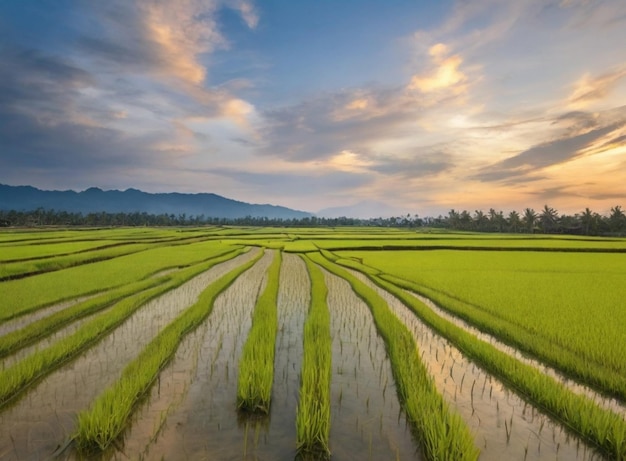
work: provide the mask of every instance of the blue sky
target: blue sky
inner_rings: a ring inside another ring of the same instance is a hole
[[[368,1],[132,0],[90,1],[86,0],[4,1],[0,3],[0,182],[14,185],[29,184],[43,189],[136,188],[152,192],[210,192],[249,202],[278,204],[308,211],[366,203],[374,214],[446,214],[449,209],[516,210],[548,204],[561,212],[575,213],[587,207],[604,214],[614,205],[626,206],[626,31],[626,2],[621,0],[429,1]]]

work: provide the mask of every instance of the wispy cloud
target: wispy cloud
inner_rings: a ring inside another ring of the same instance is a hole
[[[451,55],[448,47],[441,43],[439,43],[430,47],[429,54],[432,60],[432,68],[425,73],[413,76],[408,87],[411,90],[418,90],[424,93],[445,90],[458,94],[466,91],[464,84],[467,79],[466,75],[460,70],[462,59],[459,54]]]
[[[574,89],[568,100],[571,106],[575,108],[584,108],[594,102],[607,98],[611,93],[614,88],[626,78],[626,65],[624,65],[597,76],[593,78],[588,72],[575,84]]]

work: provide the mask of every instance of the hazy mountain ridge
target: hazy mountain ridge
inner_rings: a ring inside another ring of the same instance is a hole
[[[311,213],[269,204],[251,204],[230,199],[211,193],[186,194],[182,193],[149,193],[130,188],[124,191],[114,190],[104,190],[94,187],[78,192],[72,190],[60,191],[41,190],[31,186],[12,186],[0,184],[0,210],[28,211],[42,208],[48,210],[53,209],[59,211],[90,213],[98,212],[117,213],[145,212],[149,214],[182,214],[198,216],[225,218],[262,217],[286,219],[310,217]]]

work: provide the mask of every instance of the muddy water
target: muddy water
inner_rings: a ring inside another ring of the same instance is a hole
[[[417,298],[440,316],[468,332],[474,335],[479,339],[489,343],[501,351],[528,365],[532,366],[547,375],[560,382],[573,392],[579,394],[587,396],[591,399],[598,405],[604,408],[626,417],[626,405],[614,398],[608,398],[596,392],[592,389],[586,386],[580,384],[564,376],[556,370],[538,361],[528,357],[516,349],[500,341],[496,338],[481,331],[459,318],[452,315],[441,308],[428,298],[422,296],[409,291],[405,290],[406,293]]]
[[[0,459],[46,459],[74,431],[76,414],[88,406],[97,395],[118,378],[123,367],[168,323],[196,300],[200,292],[210,283],[225,273],[254,256],[254,251],[216,266],[172,291],[147,303],[114,331],[79,357],[48,376],[11,406],[0,413]]]
[[[456,411],[460,413],[469,426],[481,451],[479,459],[484,461],[517,460],[539,461],[548,460],[600,460],[604,458],[577,439],[571,436],[559,425],[512,393],[500,382],[465,358],[461,352],[426,326],[405,306],[395,297],[375,285],[360,273],[351,272],[357,277],[376,290],[386,301],[392,310],[414,334],[424,363],[433,377],[438,390]]]
[[[369,308],[352,290],[348,283],[344,280],[325,272],[325,277],[328,288],[328,304],[331,316],[331,330],[333,354],[331,390],[331,421],[330,440],[332,460],[375,460],[420,459],[420,454],[398,400],[391,369],[383,341],[377,334]]]
[[[106,291],[87,296],[82,297],[52,305],[38,310],[30,314],[23,315],[1,323],[0,326],[0,336],[3,336],[7,334],[20,329],[34,322],[47,317],[77,304],[105,293]]]
[[[243,274],[216,299],[212,312],[204,323],[184,338],[172,361],[165,367],[145,402],[136,413],[119,449],[106,454],[103,459],[192,459],[241,459],[244,448],[245,425],[239,424],[236,411],[237,367],[242,347],[250,327],[252,314],[257,296],[265,281],[267,270],[274,256],[272,252],[266,252],[265,256],[250,269]]]

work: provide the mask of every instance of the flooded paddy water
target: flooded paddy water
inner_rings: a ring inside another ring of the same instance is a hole
[[[113,331],[94,346],[86,350],[76,359],[61,367],[30,388],[18,399],[0,412],[0,459],[47,459],[75,430],[76,414],[87,407],[96,396],[117,379],[125,365],[166,325],[187,307],[194,303],[198,296],[205,287],[220,276],[253,257],[260,250],[250,252],[218,265],[171,291],[147,303]]]
[[[331,460],[371,460],[420,459],[420,453],[399,403],[390,364],[382,338],[377,333],[369,307],[353,292],[348,282],[325,271],[325,277],[328,290],[328,304],[331,320],[332,354],[331,403],[331,421],[330,438]]]
[[[246,427],[237,419],[236,406],[237,370],[242,347],[251,325],[251,318],[258,293],[262,290],[268,268],[274,256],[273,252],[267,252],[262,259],[236,279],[234,283],[218,296],[211,313],[203,324],[184,338],[172,360],[162,371],[156,383],[133,417],[128,429],[119,445],[103,455],[101,459],[190,459],[242,459]]]
[[[476,444],[481,451],[479,459],[484,461],[517,460],[534,461],[555,460],[603,460],[603,456],[566,431],[563,427],[507,389],[505,385],[470,361],[457,349],[446,340],[435,333],[418,319],[416,315],[391,294],[377,286],[362,274],[352,271],[354,275],[381,295],[395,314],[412,332],[416,340],[423,361],[433,378],[437,388],[451,406],[463,417],[474,435]]]
[[[477,338],[490,344],[499,350],[534,368],[551,377],[564,385],[573,392],[588,397],[601,407],[612,411],[626,418],[626,405],[614,398],[604,396],[590,388],[566,377],[553,368],[539,361],[529,357],[517,349],[504,343],[493,336],[483,332],[461,319],[449,313],[437,305],[430,299],[407,290],[405,290],[406,293],[418,299],[441,317],[470,333],[476,336]]]

